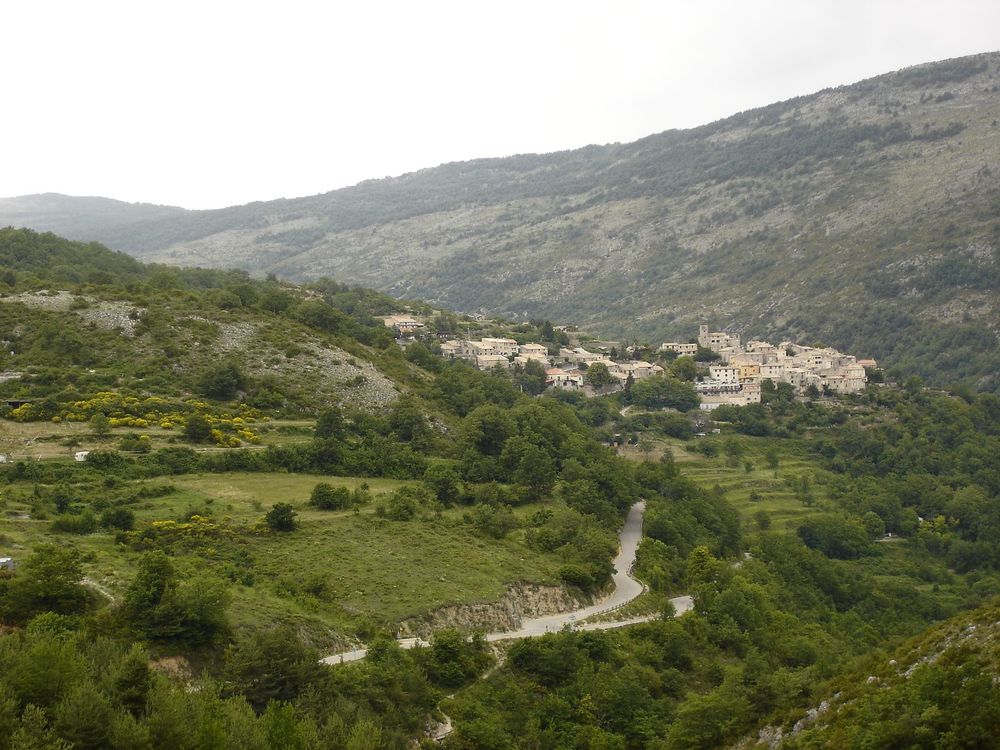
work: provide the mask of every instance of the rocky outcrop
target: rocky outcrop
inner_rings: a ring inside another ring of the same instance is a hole
[[[120,331],[123,336],[131,337],[135,336],[135,327],[143,308],[129,302],[100,300],[89,296],[76,295],[64,290],[57,291],[42,290],[35,292],[25,292],[0,298],[6,302],[16,302],[32,307],[59,312],[73,311],[85,321],[103,329]]]
[[[571,611],[591,602],[571,592],[564,587],[531,583],[519,583],[509,588],[499,601],[446,606],[425,615],[404,620],[399,625],[398,637],[428,636],[441,628],[456,628],[466,632],[479,630],[487,632],[518,629],[524,619]]]
[[[301,383],[316,404],[340,404],[370,412],[378,412],[391,405],[400,394],[394,382],[369,361],[348,352],[302,329],[294,340],[282,339],[269,330],[264,318],[253,320],[227,320],[221,315],[214,318],[193,315],[168,318],[177,348],[184,350],[184,357],[173,357],[174,370],[197,370],[205,366],[206,357],[214,362],[221,354],[238,361],[245,372],[255,378],[273,376],[286,381]],[[42,290],[11,295],[0,295],[0,302],[19,303],[33,308],[76,315],[85,323],[132,338],[137,338],[137,325],[148,309],[135,302],[102,300],[92,296],[75,295],[65,290]],[[11,379],[11,373],[0,373],[0,379]],[[144,345],[137,340],[135,347],[140,348]],[[295,345],[294,354],[287,345]],[[197,334],[192,331],[193,325],[198,327]]]

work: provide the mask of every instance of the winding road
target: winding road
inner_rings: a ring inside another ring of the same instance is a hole
[[[567,627],[580,631],[613,629],[656,619],[659,615],[643,615],[628,619],[591,622],[581,622],[589,618],[616,610],[638,597],[645,589],[644,585],[632,576],[631,572],[642,533],[642,522],[645,509],[645,501],[639,501],[632,506],[619,537],[619,552],[613,561],[615,571],[612,577],[614,588],[610,594],[599,602],[574,611],[544,616],[525,620],[517,630],[503,631],[486,634],[485,640],[492,642],[535,637],[562,630]],[[330,665],[346,663],[363,659],[367,654],[366,647],[327,656],[320,661]],[[692,609],[692,598],[688,594],[670,599],[677,616]],[[404,649],[430,645],[429,641],[419,638],[406,638],[396,641]]]

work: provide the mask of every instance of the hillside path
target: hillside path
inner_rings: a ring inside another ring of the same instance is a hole
[[[640,500],[631,507],[624,526],[619,536],[619,551],[613,562],[615,570],[612,579],[614,587],[610,595],[596,603],[574,611],[526,619],[518,630],[500,631],[487,634],[484,639],[490,642],[536,637],[553,632],[559,632],[567,626],[579,631],[587,631],[613,629],[652,620],[660,615],[644,615],[624,620],[613,621],[581,622],[590,617],[608,613],[621,607],[638,597],[645,589],[644,585],[632,576],[632,570],[642,533],[642,522],[646,503]],[[366,647],[327,656],[320,661],[326,664],[339,664],[363,659],[367,653]],[[670,599],[678,616],[692,609],[692,598],[687,594]],[[430,645],[429,641],[419,638],[403,638],[396,642],[404,649]]]
[[[89,577],[85,577],[80,580],[80,585],[95,591],[107,599],[108,599],[111,604],[115,604],[117,600],[114,594],[108,589],[95,580]]]

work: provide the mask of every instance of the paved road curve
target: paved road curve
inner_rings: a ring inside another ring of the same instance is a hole
[[[614,589],[608,597],[590,606],[570,612],[538,617],[524,621],[518,630],[491,633],[486,636],[486,641],[496,641],[531,637],[559,631],[568,625],[574,625],[581,620],[616,609],[633,600],[644,591],[644,585],[631,576],[631,569],[635,561],[637,548],[642,536],[642,521],[645,508],[644,500],[632,505],[619,538],[620,544],[619,552],[613,561],[615,571],[612,577]]]
[[[484,637],[489,642],[534,637],[561,630],[569,625],[576,630],[599,630],[612,629],[655,619],[659,615],[646,615],[624,620],[583,623],[582,620],[617,609],[639,596],[644,590],[643,584],[630,575],[642,533],[642,521],[646,502],[640,501],[632,506],[619,537],[620,549],[613,562],[615,571],[612,577],[614,588],[610,595],[597,603],[574,611],[534,618],[524,621],[518,630],[489,633]],[[362,648],[328,656],[320,661],[327,664],[337,664],[364,659],[368,649]],[[685,595],[670,599],[678,616],[692,608],[691,596]],[[430,646],[428,641],[418,638],[407,638],[397,641],[401,648],[408,649],[418,646]]]

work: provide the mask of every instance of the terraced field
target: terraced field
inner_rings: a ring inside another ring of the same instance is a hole
[[[683,474],[706,488],[721,487],[729,501],[739,510],[746,528],[757,528],[760,514],[766,514],[772,530],[784,531],[795,528],[799,520],[827,506],[829,502],[824,485],[825,473],[805,451],[798,441],[742,436],[712,437],[689,442],[666,438],[657,441],[654,456],[669,449]],[[709,457],[698,451],[702,440],[718,448],[718,455]],[[742,448],[738,456],[725,450],[734,444]],[[808,490],[802,483],[808,481]]]

